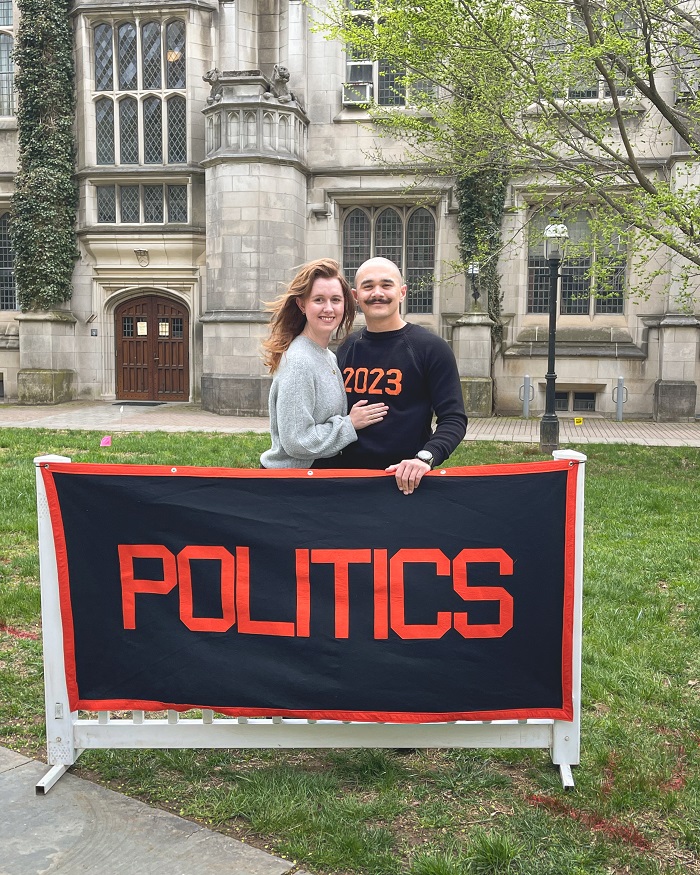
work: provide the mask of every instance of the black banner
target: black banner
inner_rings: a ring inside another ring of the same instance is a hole
[[[48,463],[42,467],[56,544],[69,699],[73,710],[210,708],[225,714],[403,722],[542,717],[572,719],[571,671],[576,463],[562,461],[433,471],[411,497],[399,493],[393,477],[379,472],[271,471]]]

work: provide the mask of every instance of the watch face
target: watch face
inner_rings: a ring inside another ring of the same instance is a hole
[[[425,450],[423,450],[416,453],[416,458],[432,466],[434,462],[434,458],[430,452]]]

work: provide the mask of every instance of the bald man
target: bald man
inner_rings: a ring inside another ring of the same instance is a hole
[[[338,361],[343,372],[349,407],[361,400],[386,403],[390,410],[382,421],[358,433],[358,440],[331,459],[317,460],[314,467],[383,469],[394,474],[398,488],[405,494],[411,494],[428,471],[445,461],[463,439],[467,426],[460,381],[453,353],[445,341],[423,327],[406,322],[400,315],[400,306],[406,295],[407,287],[397,266],[385,258],[373,258],[363,263],[357,271],[353,293],[365,317],[367,327],[349,336],[338,350]],[[433,415],[436,417],[436,429],[432,430]]]

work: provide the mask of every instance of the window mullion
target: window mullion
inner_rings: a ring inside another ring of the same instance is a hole
[[[137,76],[137,143],[139,166],[144,165],[144,132],[145,128],[142,117],[143,97],[144,86],[143,85],[143,65],[142,44],[141,21],[140,17],[137,13],[134,17],[134,23],[136,31],[136,52]]]

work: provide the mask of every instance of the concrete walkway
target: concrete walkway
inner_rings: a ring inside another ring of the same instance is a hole
[[[133,403],[87,402],[70,402],[64,404],[48,406],[28,406],[0,404],[0,427],[95,430],[106,433],[125,431],[160,431],[177,432],[194,431],[232,433],[269,431],[268,418],[222,416],[202,410],[198,404],[172,403],[153,405]],[[700,446],[700,421],[677,423],[657,423],[649,421],[614,421],[593,415],[581,417],[580,425],[572,416],[560,417],[560,443],[574,446],[592,443],[617,443],[656,446]],[[540,418],[529,419],[494,417],[470,420],[466,440],[512,441],[538,444]]]
[[[223,835],[70,774],[64,775],[47,795],[35,795],[35,784],[47,772],[47,766],[0,747],[0,875],[77,875],[82,872],[100,875],[131,875],[137,873],[152,875],[194,875],[201,872],[211,872],[220,875],[284,875],[293,871],[302,875],[291,863]]]

